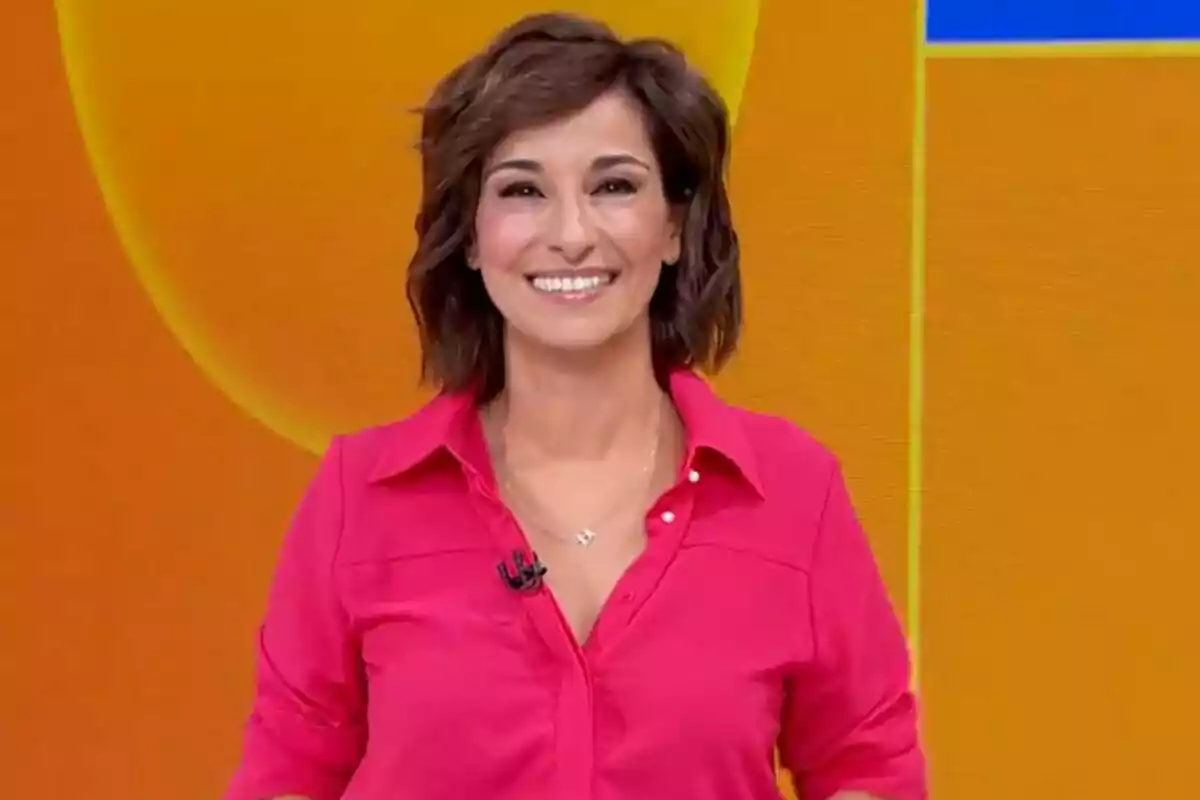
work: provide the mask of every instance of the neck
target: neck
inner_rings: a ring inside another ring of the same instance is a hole
[[[615,346],[586,353],[547,353],[506,337],[506,388],[497,400],[496,411],[509,454],[516,460],[540,461],[546,458],[586,460],[599,459],[620,450],[646,448],[647,427],[660,417],[665,395],[655,378],[648,335],[635,348]]]

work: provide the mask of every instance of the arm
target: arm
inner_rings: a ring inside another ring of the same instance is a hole
[[[907,644],[866,538],[855,516],[839,467],[833,466],[809,572],[812,655],[789,679],[780,746],[783,763],[793,775],[800,800],[927,800],[924,756],[919,743],[916,702],[911,688]]]
[[[342,795],[362,756],[365,745],[365,691],[359,653],[338,594],[333,567],[342,532],[343,506],[341,443],[335,439],[298,509],[282,547],[259,636],[256,688],[252,712],[246,727],[241,762],[224,800],[335,800]]]

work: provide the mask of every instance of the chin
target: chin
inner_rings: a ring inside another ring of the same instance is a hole
[[[589,325],[567,330],[559,326],[554,330],[526,330],[512,341],[512,346],[527,347],[536,350],[584,355],[617,347],[628,340],[628,328],[609,325],[601,326]]]
[[[617,339],[616,335],[587,335],[567,336],[558,335],[547,337],[540,337],[532,342],[537,347],[543,350],[582,354],[608,349],[614,345]]]

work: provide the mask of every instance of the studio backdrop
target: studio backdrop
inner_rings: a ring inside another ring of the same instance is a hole
[[[564,5],[608,19],[620,32],[676,38],[725,94],[736,120],[731,186],[743,247],[748,326],[741,356],[716,384],[729,399],[793,418],[838,452],[912,643],[938,800],[1167,799],[1194,794],[1200,663],[1195,592],[1200,546],[1200,43],[1200,6],[1180,0],[929,0],[691,0],[599,0]],[[543,6],[520,0],[420,2],[12,0],[0,12],[0,346],[4,359],[0,488],[0,759],[6,795],[24,800],[212,800],[233,768],[252,689],[254,635],[278,545],[295,504],[331,434],[402,416],[428,397],[416,384],[417,349],[402,286],[417,198],[416,108],[438,76],[519,14]]]

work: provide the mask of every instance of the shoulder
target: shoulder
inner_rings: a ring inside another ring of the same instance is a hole
[[[340,461],[343,473],[357,482],[368,482],[373,474],[387,459],[387,454],[395,452],[399,444],[410,438],[413,431],[420,427],[416,422],[419,412],[393,421],[341,433],[334,437],[330,444],[330,453]]]
[[[461,435],[465,414],[470,408],[463,398],[455,395],[437,395],[406,416],[393,421],[342,434],[334,438],[329,450],[340,460],[342,473],[348,486],[365,485],[381,481],[400,474],[419,464],[442,446],[452,443],[453,438]]]
[[[762,482],[764,493],[769,497],[783,491],[794,499],[804,499],[811,495],[818,495],[823,498],[831,480],[840,470],[839,459],[829,447],[806,429],[794,421],[783,416],[731,405],[731,410],[738,419]],[[798,498],[794,495],[798,490],[803,497]]]
[[[757,411],[738,406],[730,406],[732,412],[740,418],[741,426],[757,455],[766,460],[776,460],[784,462],[789,466],[808,466],[827,470],[836,465],[837,459],[831,449],[808,430],[789,418],[779,415]]]
[[[831,501],[841,497],[843,482],[840,461],[831,448],[795,421],[780,415],[730,405],[731,418],[736,419],[761,493],[761,500],[747,519],[747,528],[756,531],[755,546],[769,552],[775,558],[808,571]]]
[[[452,424],[458,417],[443,414],[444,401],[436,398],[409,415],[389,423],[366,427],[336,436],[328,449],[326,470],[339,476],[343,526],[340,562],[348,565],[443,549],[457,544],[468,528],[457,518],[465,504],[457,502],[464,489],[462,470],[445,468],[456,442]]]

